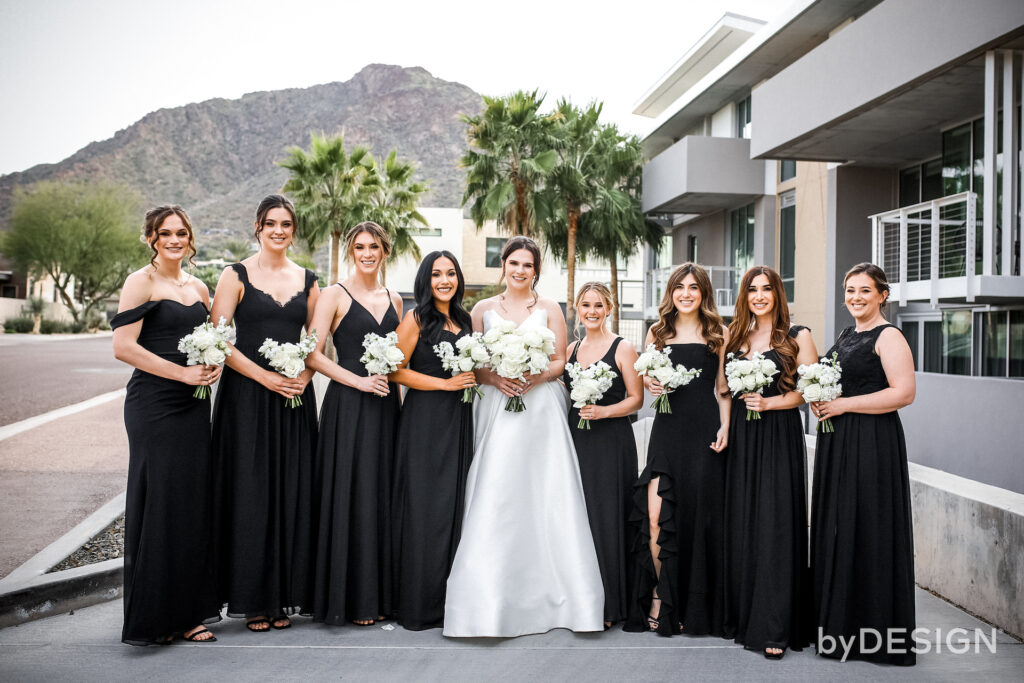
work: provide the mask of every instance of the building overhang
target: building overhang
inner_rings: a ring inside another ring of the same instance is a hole
[[[742,138],[720,138],[700,136],[687,136],[644,165],[642,207],[644,212],[679,214],[706,214],[748,203],[765,192],[764,162],[750,159],[750,141]]]
[[[676,97],[669,107],[656,97],[659,92],[665,97],[676,94],[681,88],[671,88],[669,83],[677,70],[686,69],[686,61],[704,42],[707,36],[659,81],[637,106],[636,114],[643,108],[657,116],[643,142],[645,154],[652,158],[689,133],[706,118],[728,104],[747,96],[754,86],[777,73],[796,59],[827,39],[830,32],[847,18],[865,13],[882,0],[800,0],[780,16],[743,41],[724,59],[711,59],[718,54],[709,53],[701,63],[714,66]],[[701,71],[701,66],[693,65],[696,74]],[[758,110],[753,108],[755,121],[759,117]],[[679,84],[690,82],[680,79]]]
[[[980,115],[984,109],[984,51],[995,48],[1019,49],[1024,46],[1024,4],[1018,0],[886,0],[753,90],[752,155],[758,158],[821,161],[852,161],[866,165],[899,166],[941,154],[941,129]]]

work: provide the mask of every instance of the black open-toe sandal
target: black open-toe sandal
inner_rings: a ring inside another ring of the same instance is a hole
[[[267,633],[270,629],[270,621],[264,617],[252,619],[246,621],[246,628],[255,633]],[[257,628],[260,626],[265,626],[265,628]]]
[[[271,627],[276,630],[283,630],[291,627],[292,623],[287,615],[283,615],[273,619],[271,622]]]
[[[217,638],[205,627],[201,627],[189,635],[182,635],[183,639],[190,642],[201,643],[209,643],[216,642]],[[200,638],[199,636],[210,633],[212,637],[206,638]]]
[[[650,631],[657,631],[660,626],[660,612],[663,605],[662,600],[656,596],[652,596],[652,608],[653,606],[653,601],[657,600],[659,604],[659,616],[655,617],[648,615],[647,619],[648,629]]]

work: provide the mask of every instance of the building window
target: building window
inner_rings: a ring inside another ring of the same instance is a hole
[[[914,366],[915,370],[919,368],[919,334],[920,324],[917,320],[911,321],[904,321],[900,320],[900,326],[901,330],[912,352]]]
[[[795,250],[796,246],[795,233],[795,192],[791,191],[780,196],[779,272],[785,289],[787,301],[791,303],[794,301],[795,287]]]
[[[410,227],[406,229],[410,235],[422,237],[438,237],[442,236],[442,229],[428,226],[420,226],[418,227]]]
[[[751,96],[748,95],[746,98],[738,102],[736,106],[737,119],[736,136],[740,138],[751,138]]]
[[[970,375],[972,355],[972,314],[970,310],[948,310],[942,312],[942,321],[925,321],[924,359],[923,371],[957,375]]]
[[[488,237],[486,240],[486,249],[485,266],[491,268],[501,268],[501,253],[508,238],[496,238]]]
[[[974,322],[977,335],[976,346],[978,350],[976,365],[982,376],[997,377],[1024,377],[1024,310],[995,310],[976,313]]]
[[[753,265],[755,215],[754,214],[754,204],[750,204],[744,207],[730,212],[730,240],[728,254],[729,261],[728,265],[733,267],[732,285],[729,299],[736,292],[743,274]]]
[[[779,181],[782,182],[788,181],[796,176],[796,161],[788,160],[784,160],[780,162],[779,171]]]
[[[696,235],[689,235],[687,238],[687,247],[686,260],[694,263],[698,263],[698,239]]]

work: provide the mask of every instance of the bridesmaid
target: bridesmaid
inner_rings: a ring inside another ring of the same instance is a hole
[[[589,282],[582,286],[576,296],[575,307],[586,330],[586,336],[569,347],[569,363],[578,363],[585,368],[603,360],[616,374],[611,387],[597,403],[580,408],[570,407],[569,424],[577,455],[589,519],[605,594],[604,611],[605,628],[626,618],[632,571],[628,553],[631,537],[627,534],[628,520],[632,505],[632,493],[638,466],[636,446],[629,415],[636,413],[643,401],[643,382],[633,367],[638,355],[631,344],[608,330],[605,323],[613,308],[611,291],[601,282]],[[583,430],[576,428],[581,418],[591,420],[591,430]],[[566,369],[563,373],[563,382],[571,391],[571,380]]]
[[[237,339],[216,398],[213,426],[214,449],[219,459],[219,590],[230,617],[246,617],[246,625],[253,633],[290,627],[289,615],[310,610],[312,566],[314,555],[313,452],[316,436],[315,398],[310,380],[314,372],[308,368],[293,380],[277,373],[257,351],[265,339],[297,343],[305,326],[307,330],[319,292],[315,274],[290,261],[286,253],[295,236],[296,216],[291,201],[280,195],[269,195],[258,205],[254,226],[259,252],[225,269],[218,283],[211,319],[223,318],[236,324]],[[296,408],[287,407],[285,399],[301,395],[304,404]]]
[[[790,316],[780,275],[771,268],[757,265],[743,274],[726,352],[743,358],[756,351],[775,363],[780,372],[762,394],[748,393],[733,399],[726,477],[726,635],[749,649],[762,651],[767,658],[780,659],[788,646],[798,651],[810,642],[810,593],[807,551],[806,450],[798,406],[804,401],[795,389],[797,365],[817,363],[818,357],[809,328],[790,324]],[[760,420],[746,420],[747,409],[763,414]]]
[[[915,627],[915,597],[912,525],[906,443],[897,410],[913,403],[916,389],[912,352],[899,329],[886,321],[881,311],[890,290],[883,270],[874,264],[860,263],[849,270],[844,280],[846,306],[857,324],[844,330],[826,356],[837,353],[842,369],[843,395],[832,401],[811,404],[818,420],[831,419],[835,432],[819,434],[813,482],[811,559],[819,655],[841,657],[844,649],[837,646],[831,654],[822,652],[822,635],[853,642],[848,657],[898,665],[915,665],[911,634]],[[861,629],[874,629],[881,637],[882,647],[876,652],[862,652]],[[890,628],[898,647],[888,653],[886,644]]]
[[[193,228],[187,215],[179,206],[162,206],[147,211],[143,238],[153,252],[149,265],[129,275],[122,289],[118,312],[112,321],[114,357],[137,368],[127,386],[124,413],[130,451],[125,520],[124,601],[123,642],[131,645],[168,644],[177,633],[192,642],[212,642],[217,639],[202,624],[220,620],[220,607],[215,590],[210,523],[212,497],[208,401],[193,398],[194,386],[214,384],[220,374],[220,366],[186,366],[186,355],[177,350],[178,341],[206,319],[210,292],[200,280],[181,270],[182,261],[195,255]]]
[[[397,329],[403,304],[399,295],[380,285],[380,269],[392,251],[388,233],[375,222],[362,222],[351,229],[346,236],[346,251],[355,272],[346,280],[324,290],[312,324],[324,333],[307,364],[331,379],[323,402],[317,453],[317,480],[322,488],[319,511],[313,612],[314,620],[338,626],[347,620],[360,625],[369,625],[391,613],[391,494],[394,442],[399,410],[398,392],[385,375],[368,376],[360,359],[364,352],[362,342],[368,332],[383,336]],[[331,331],[339,362],[332,362],[323,354],[327,331]]]
[[[471,317],[462,306],[465,285],[463,274],[454,255],[446,251],[433,251],[419,265],[414,286],[416,309],[407,313],[398,328],[399,344],[407,359],[402,368],[392,375],[393,380],[409,388],[404,397],[396,446],[392,520],[394,545],[393,568],[395,617],[409,631],[443,627],[447,579],[460,537],[467,472],[474,452],[472,404],[462,402],[462,390],[475,386],[475,374],[471,371],[452,376],[443,366],[433,347],[443,341],[452,344],[472,331]]]
[[[671,414],[656,414],[649,441],[647,464],[634,488],[634,511],[631,519],[641,525],[633,550],[639,568],[625,629],[631,631],[649,629],[666,636],[679,633],[723,635],[724,610],[724,519],[725,449],[728,440],[731,406],[723,370],[728,333],[715,307],[713,289],[706,271],[697,264],[684,263],[671,273],[659,310],[659,320],[649,330],[646,341],[659,349],[669,347],[673,363],[702,371],[699,377],[670,393]],[[643,382],[655,397],[666,391],[658,382],[646,376]]]

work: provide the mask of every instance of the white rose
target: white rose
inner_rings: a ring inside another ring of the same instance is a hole
[[[651,376],[664,386],[667,386],[668,383],[672,378],[675,373],[675,369],[670,366],[665,366],[653,369],[650,373]]]
[[[743,389],[743,384],[739,378],[734,377],[728,380],[728,386],[731,393],[735,394],[739,392]]]
[[[389,363],[397,365],[404,359],[404,353],[397,346],[388,346],[383,353],[384,357]]]
[[[754,376],[750,375],[747,375],[742,378],[742,382],[743,388],[747,391],[753,391],[756,386],[756,382]]]
[[[821,397],[821,387],[817,384],[810,384],[804,388],[803,393],[805,401],[810,402],[820,401]]]
[[[225,353],[221,350],[215,347],[213,347],[208,349],[201,354],[203,365],[220,365],[224,363],[226,359]]]
[[[475,365],[473,358],[463,357],[457,361],[458,368],[461,372],[465,372],[472,371]]]
[[[297,377],[305,368],[304,362],[297,358],[289,358],[282,367],[281,374],[285,375],[286,377],[293,378]]]
[[[474,361],[478,363],[485,363],[490,359],[486,349],[484,347],[477,345],[472,348],[469,357]]]

